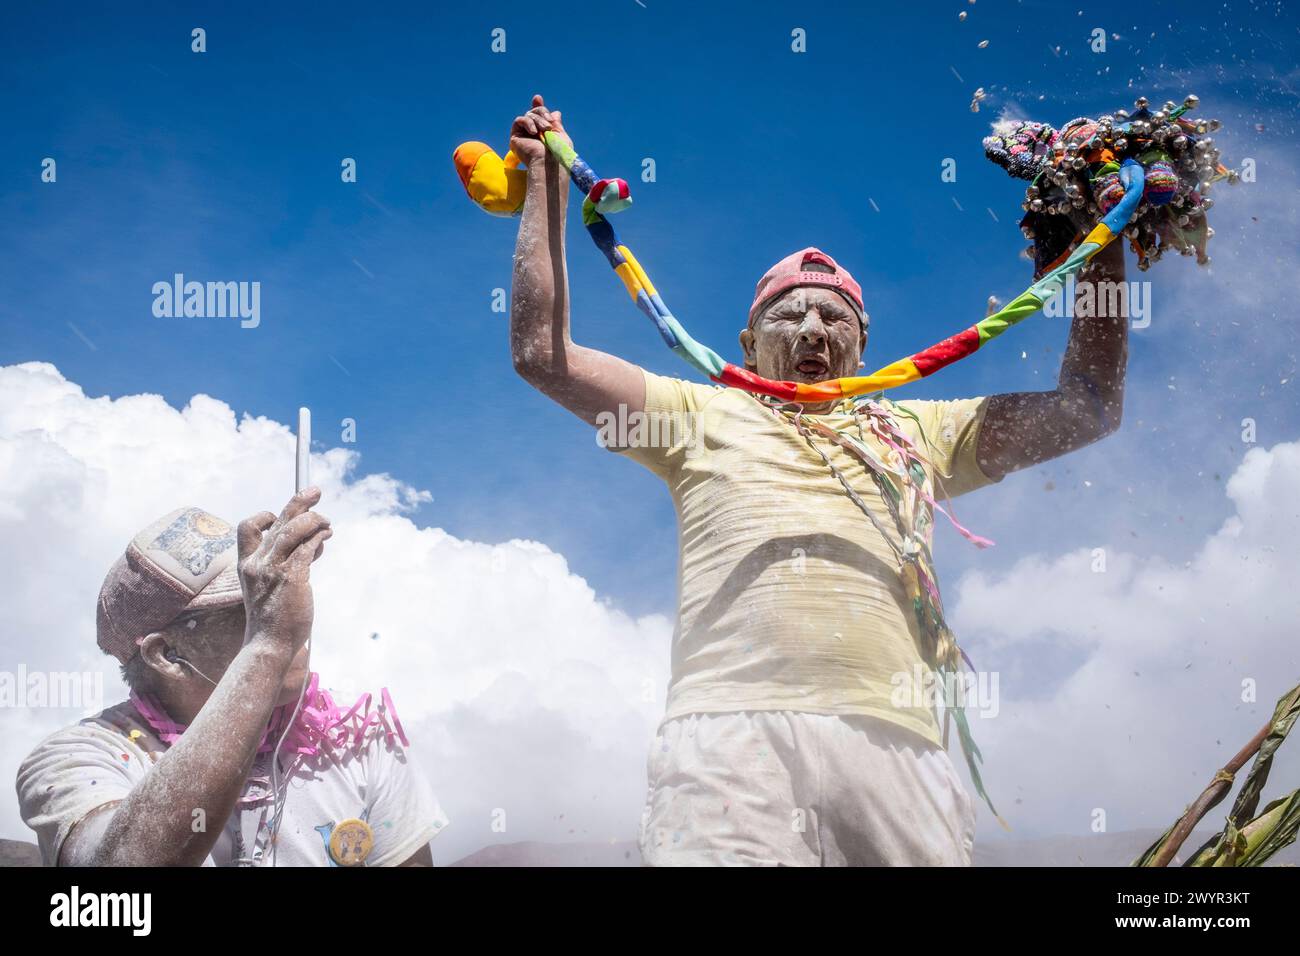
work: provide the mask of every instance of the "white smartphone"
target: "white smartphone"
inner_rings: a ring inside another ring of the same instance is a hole
[[[311,425],[310,412],[308,408],[300,407],[298,414],[295,486],[295,493],[300,492],[310,485],[310,459]]]

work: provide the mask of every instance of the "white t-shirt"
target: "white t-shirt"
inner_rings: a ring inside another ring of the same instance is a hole
[[[335,866],[328,846],[335,827],[345,820],[361,819],[373,833],[373,848],[363,863],[370,867],[402,864],[435,837],[448,822],[426,780],[411,764],[410,756],[400,742],[371,727],[364,742],[340,751],[323,745],[318,756],[298,756],[289,773],[290,758],[282,751],[284,811],[276,846],[276,866]],[[124,702],[46,737],[19,767],[17,786],[21,816],[36,833],[45,866],[55,866],[64,841],[75,826],[103,804],[125,799],[168,748],[130,702]],[[240,859],[254,856],[274,813],[270,780],[270,754],[259,754],[237,804],[204,865],[233,866]],[[86,825],[106,829],[112,814],[106,811]],[[271,865],[269,847],[262,853],[260,865]]]

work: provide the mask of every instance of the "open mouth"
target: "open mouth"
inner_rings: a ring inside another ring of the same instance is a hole
[[[829,373],[829,366],[823,361],[819,359],[809,358],[798,361],[795,367],[798,372],[802,375],[818,379],[823,378]]]

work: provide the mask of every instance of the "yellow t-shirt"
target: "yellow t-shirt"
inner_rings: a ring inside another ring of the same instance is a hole
[[[916,620],[892,549],[793,425],[744,391],[693,383],[646,372],[646,417],[608,430],[609,446],[662,477],[672,494],[679,520],[679,613],[674,635],[666,720],[691,713],[786,710],[838,715],[868,715],[896,723],[938,744],[939,733],[933,710],[923,706],[894,707],[892,677],[924,672]],[[989,400],[881,402],[910,410],[921,423],[896,412],[894,421],[939,472],[934,498],[954,497],[992,482],[976,462],[977,437]],[[864,464],[844,449],[814,433],[812,437],[871,510],[881,528],[898,544],[897,528]],[[860,437],[845,402],[834,413],[817,417],[825,424]],[[884,459],[891,453],[866,431],[866,444]]]

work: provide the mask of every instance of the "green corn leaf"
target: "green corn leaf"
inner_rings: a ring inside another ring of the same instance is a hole
[[[1267,780],[1272,765],[1273,755],[1291,730],[1300,714],[1300,684],[1279,700],[1273,715],[1271,730],[1259,750],[1229,816],[1239,829],[1255,814],[1259,798]]]
[[[1269,804],[1261,815],[1251,820],[1272,766],[1273,756],[1300,716],[1300,684],[1281,697],[1274,710],[1269,732],[1257,753],[1246,780],[1225,822],[1224,829],[1209,839],[1191,855],[1183,865],[1192,867],[1257,866],[1281,849],[1295,841],[1300,825],[1300,791]],[[1131,865],[1137,867],[1150,866],[1182,818],[1181,816]],[[1226,795],[1226,791],[1208,807],[1216,806]]]
[[[1263,813],[1242,830],[1247,846],[1235,865],[1242,866],[1259,866],[1277,852],[1294,842],[1300,829],[1300,789],[1287,796],[1274,801],[1267,805]]]

